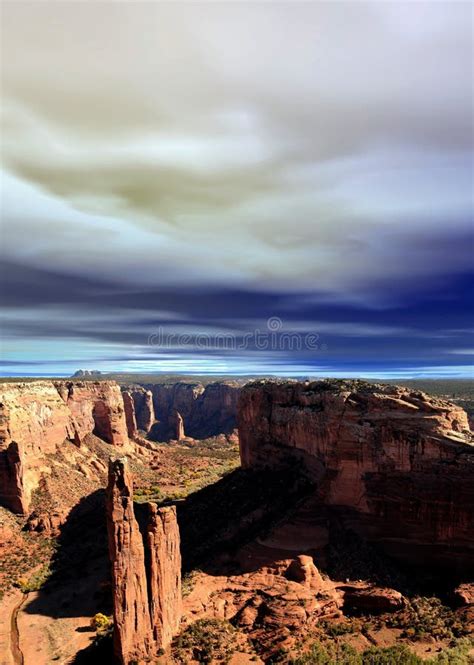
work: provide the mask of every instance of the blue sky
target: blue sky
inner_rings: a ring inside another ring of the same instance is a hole
[[[81,366],[109,371],[406,377],[471,376],[474,349],[472,304],[473,232],[472,20],[470,3],[419,2],[255,3],[3,3],[2,8],[2,349],[2,374],[69,374]]]

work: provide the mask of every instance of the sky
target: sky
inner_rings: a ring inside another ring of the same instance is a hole
[[[469,2],[173,2],[5,2],[1,3],[1,69],[2,117],[1,236],[2,375],[68,375],[80,368],[108,371],[387,377],[472,377],[473,343],[473,33],[472,6]]]

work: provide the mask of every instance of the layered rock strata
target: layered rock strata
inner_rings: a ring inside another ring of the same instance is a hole
[[[34,381],[36,382],[3,383],[0,387],[0,504],[16,512],[28,513],[32,491],[36,488],[43,473],[48,473],[47,456],[56,453],[67,439],[79,445],[87,435],[92,434],[115,446],[126,449],[129,444],[123,401],[119,386],[113,382]]]
[[[155,422],[155,414],[153,400],[153,396],[151,391],[139,386],[132,386],[127,389],[134,402],[136,420],[138,429],[148,433]]]
[[[241,458],[244,467],[276,467],[294,457],[316,483],[319,502],[342,509],[346,525],[379,544],[392,555],[414,563],[425,561],[458,567],[472,566],[474,559],[474,448],[471,443],[466,413],[454,404],[406,388],[343,381],[293,382],[262,382],[251,383],[242,389],[238,417]]]
[[[172,418],[173,438],[179,441],[185,438],[184,422],[182,417],[179,411],[174,411]]]
[[[174,414],[177,410],[183,419],[183,425],[187,436],[197,439],[202,439],[224,433],[230,433],[236,428],[237,403],[241,385],[235,382],[227,381],[212,383],[205,386],[200,383],[183,383],[147,385],[148,390],[152,393],[155,416],[158,422],[153,428],[150,437],[158,440],[175,438],[175,423]]]
[[[139,662],[155,657],[159,649],[166,649],[179,626],[181,614],[181,563],[179,531],[174,507],[158,508],[153,502],[138,506],[133,504],[133,485],[125,457],[110,461],[107,495],[107,514],[109,550],[112,567],[114,622],[114,652],[117,660],[125,665],[135,661]]]
[[[87,434],[92,432],[105,441],[115,446],[121,447],[128,445],[128,437],[123,398],[119,387],[115,382],[107,381],[62,381],[53,383],[68,407],[71,413],[75,430],[81,440]]]
[[[137,436],[138,432],[136,417],[134,400],[130,392],[126,391],[123,391],[122,394],[124,406],[127,429],[128,434],[129,438],[133,438]]]

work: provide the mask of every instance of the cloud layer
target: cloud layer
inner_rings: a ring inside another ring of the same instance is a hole
[[[420,334],[438,339],[450,316],[461,329],[472,327],[464,300],[464,315],[454,311],[455,289],[472,267],[472,27],[469,3],[325,3],[94,3],[2,3],[3,178],[2,187],[3,255],[14,267],[8,275],[6,330],[32,361],[43,352],[34,339],[62,339],[61,359],[77,360],[77,348],[94,349],[91,362],[108,356],[102,346],[117,337],[122,349],[128,344],[148,357],[147,336],[155,324],[196,329],[209,324],[208,311],[218,329],[253,329],[272,314],[334,338],[332,367],[373,361],[375,352],[387,363],[391,351],[399,363],[437,356],[411,346]],[[431,314],[415,327],[407,317],[421,303]],[[459,363],[457,351],[471,346],[461,334],[448,357]],[[299,366],[295,353],[267,365]],[[229,322],[227,303],[232,296],[238,300],[237,315]],[[14,345],[8,354],[12,363],[23,353]],[[387,339],[378,352],[368,340]],[[207,310],[182,305],[194,300]],[[344,350],[340,338],[354,340]],[[386,312],[374,322],[373,311]],[[435,313],[433,296],[439,294]]]

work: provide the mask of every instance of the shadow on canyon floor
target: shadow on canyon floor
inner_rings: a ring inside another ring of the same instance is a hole
[[[346,528],[339,512],[318,503],[314,486],[302,472],[299,464],[290,464],[285,468],[274,470],[245,470],[240,468],[228,474],[217,482],[189,495],[185,500],[177,502],[184,574],[198,567],[210,574],[238,574],[252,571],[252,562],[245,563],[245,570],[236,553],[250,543],[268,543],[267,537],[294,524],[299,534],[306,534],[314,525],[327,535],[320,549],[293,541],[294,532],[289,533],[282,554],[290,556],[304,552],[318,553],[317,565],[334,579],[369,579],[380,584],[393,585],[409,593],[412,589],[407,579],[414,577],[411,571],[396,563],[351,530]],[[105,501],[105,490],[97,490],[80,501],[71,511],[61,529],[51,566],[52,574],[37,596],[25,609],[28,613],[62,617],[86,616],[99,611],[110,611],[110,573],[108,559]],[[278,546],[262,546],[256,566],[273,563]],[[58,588],[67,590],[57,607],[52,602]]]
[[[177,503],[178,519],[180,528],[183,572],[187,572],[198,566],[209,573],[240,573],[237,562],[231,555],[248,542],[267,533],[275,523],[311,491],[311,485],[295,466],[276,472],[235,470],[217,482],[189,495],[186,499]],[[105,491],[98,490],[84,498],[72,509],[61,528],[51,565],[51,576],[25,608],[26,613],[47,615],[53,618],[91,616],[96,612],[111,613],[110,573],[108,560]],[[141,508],[135,503],[137,516]]]
[[[424,578],[402,568],[344,526],[338,514],[318,504],[314,487],[302,473],[298,464],[276,471],[252,471],[237,469],[213,484],[192,494],[177,504],[182,546],[183,570],[185,574],[197,568],[211,575],[238,575],[304,552],[312,554],[318,567],[334,580],[367,579],[382,585],[394,587],[409,596],[424,591],[435,590],[435,581],[428,576]],[[72,510],[62,528],[52,563],[52,573],[48,581],[35,597],[25,608],[25,613],[46,615],[53,618],[70,617],[91,617],[98,612],[112,614],[106,525],[105,490],[99,490],[85,498]],[[105,663],[109,657],[111,646],[109,638],[94,641],[77,655],[73,663]],[[308,534],[315,524],[323,535],[320,548],[315,550],[294,538],[294,534]],[[283,533],[287,539],[279,550],[279,535]]]
[[[105,503],[105,490],[98,490],[84,498],[72,509],[61,528],[54,554],[51,561],[51,574],[34,599],[27,604],[24,611],[30,614],[42,614],[56,618],[67,617],[90,616],[99,611],[109,614],[111,609],[110,594],[110,577],[108,561]]]
[[[258,537],[263,538],[279,520],[311,493],[313,486],[294,464],[278,471],[251,471],[240,468],[230,473],[217,482],[190,495],[177,505],[178,518],[180,529],[184,573],[198,567],[210,573],[220,573],[237,574],[242,571],[234,569],[237,563],[232,557],[242,546]]]

